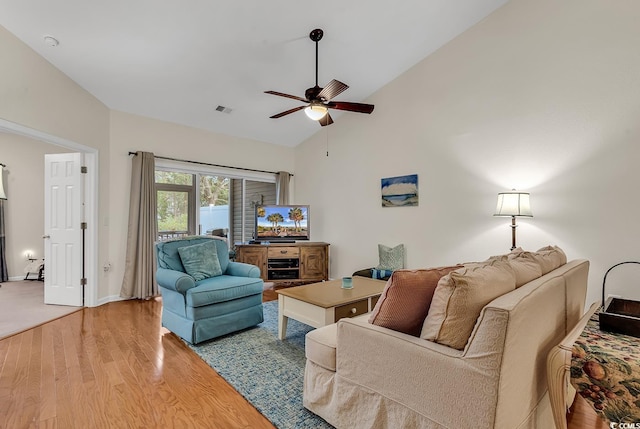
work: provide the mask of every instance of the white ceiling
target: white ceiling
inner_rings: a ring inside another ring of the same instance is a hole
[[[263,94],[267,89],[304,97],[304,90],[315,85],[315,44],[307,37],[314,28],[322,28],[325,36],[319,43],[319,87],[336,78],[351,87],[334,99],[340,101],[365,102],[369,96],[438,48],[482,19],[509,0],[326,0],[315,2],[296,0],[226,0],[120,0],[98,1],[76,0],[0,0],[0,24],[101,101],[109,108],[235,136],[294,147],[321,128],[300,111],[279,119],[268,119],[272,115],[300,105],[299,101]],[[45,34],[59,39],[59,46],[52,48],[43,43]],[[337,123],[342,115],[361,114],[332,111],[332,116]],[[216,112],[219,105],[232,109],[231,113]]]

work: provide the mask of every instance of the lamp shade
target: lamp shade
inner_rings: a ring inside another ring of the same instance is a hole
[[[325,106],[316,104],[313,104],[304,109],[305,113],[310,119],[315,120],[317,121],[321,119],[326,115],[328,110]]]
[[[493,216],[516,216],[533,217],[530,205],[529,193],[513,191],[500,193],[499,192],[496,210]]]
[[[0,164],[0,199],[5,200],[7,199],[6,194],[4,189],[3,178],[3,165]]]

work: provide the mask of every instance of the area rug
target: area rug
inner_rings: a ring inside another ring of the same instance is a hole
[[[14,281],[2,283],[0,287],[0,339],[16,334],[80,310],[83,307],[76,307],[44,304],[44,283],[40,281],[26,281]]]
[[[197,345],[189,345],[194,351],[279,429],[333,428],[322,419],[304,408],[302,404],[302,393],[305,358],[304,353],[304,335],[313,328],[291,319],[288,322],[286,339],[282,341],[277,339],[277,300],[264,303],[264,322],[255,327]]]

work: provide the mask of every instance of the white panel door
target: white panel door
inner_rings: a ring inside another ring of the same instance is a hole
[[[83,306],[83,287],[81,283],[83,260],[82,238],[83,206],[83,179],[81,171],[82,161],[82,153],[66,153],[62,154],[45,154],[45,204],[44,247],[45,263],[44,300],[46,304],[78,306]]]

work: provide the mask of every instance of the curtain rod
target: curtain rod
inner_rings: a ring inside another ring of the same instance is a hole
[[[278,174],[278,172],[263,170],[246,168],[238,167],[234,167],[217,164],[208,163],[196,161],[186,160],[168,157],[158,156],[154,155],[154,158],[167,160],[174,161],[190,163],[209,166],[219,167],[247,171],[257,172],[274,174]],[[137,153],[131,151],[127,154],[132,155],[137,155]],[[294,176],[294,175],[290,173],[290,176]]]

